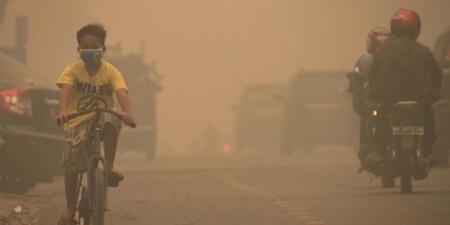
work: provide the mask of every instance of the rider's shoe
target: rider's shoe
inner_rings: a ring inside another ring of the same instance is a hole
[[[385,157],[379,153],[375,151],[368,154],[367,154],[366,158],[363,162],[362,164],[365,171],[372,173],[376,176],[380,176],[385,166]]]
[[[429,176],[431,170],[431,166],[432,160],[429,159],[431,158],[425,158],[423,159],[419,159],[418,163],[414,170],[413,175],[413,177],[417,180],[422,180]]]
[[[438,165],[438,161],[434,155],[432,154],[430,154],[426,156],[427,160],[428,160],[431,167],[434,167]]]
[[[108,186],[111,187],[118,187],[119,183],[124,180],[124,176],[118,172],[111,170],[110,171],[108,177]]]
[[[67,208],[64,213],[60,216],[57,222],[57,225],[76,225],[80,224],[74,219],[76,212],[75,214],[75,210],[71,210],[68,208]]]
[[[361,173],[368,170],[365,168],[365,166],[364,162],[365,164],[364,160],[360,160],[360,166],[357,171],[359,173]]]

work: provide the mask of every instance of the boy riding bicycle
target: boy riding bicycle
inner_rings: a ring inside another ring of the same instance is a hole
[[[95,114],[88,114],[69,121],[67,115],[96,108],[114,109],[114,95],[116,96],[123,112],[122,116],[126,124],[134,124],[130,103],[128,97],[128,91],[122,75],[117,68],[102,59],[105,49],[106,30],[99,24],[88,24],[77,32],[78,51],[82,60],[71,64],[67,66],[57,80],[57,86],[61,89],[60,104],[57,120],[65,122],[64,128],[66,143],[63,162],[65,178],[65,189],[67,205],[65,212],[58,221],[58,225],[67,225],[75,216],[77,208],[77,193],[79,174],[87,169],[90,155],[89,147],[92,142],[90,133],[94,120]],[[120,181],[124,179],[122,175],[112,170],[114,162],[118,137],[121,126],[119,119],[109,114],[104,113],[101,118],[101,123],[103,127],[103,140],[106,160],[111,172],[108,176],[109,186],[117,186]]]

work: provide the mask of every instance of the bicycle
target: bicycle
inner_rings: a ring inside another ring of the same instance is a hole
[[[124,118],[119,113],[107,109],[97,108],[95,109],[87,110],[82,112],[70,114],[67,116],[67,120],[72,120],[80,116],[95,112],[95,117],[93,127],[93,135],[91,130],[89,134],[94,136],[94,150],[88,164],[88,169],[80,174],[78,186],[76,195],[78,200],[78,221],[74,220],[69,225],[104,225],[104,215],[107,210],[107,193],[109,168],[101,150],[102,126],[101,128],[100,121],[101,113],[109,113],[115,116],[123,122]],[[83,184],[83,176],[86,172],[87,184]],[[128,125],[132,128],[135,128],[137,124],[133,123]]]

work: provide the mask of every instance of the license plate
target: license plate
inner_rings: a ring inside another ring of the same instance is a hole
[[[394,136],[410,135],[413,136],[423,136],[424,134],[424,127],[422,126],[404,126],[400,127],[396,126],[397,127],[392,127],[392,132]]]

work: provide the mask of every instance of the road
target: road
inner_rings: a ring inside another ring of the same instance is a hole
[[[193,159],[185,157],[169,158],[150,164],[141,160],[124,159],[118,166],[126,176],[126,181],[117,189],[109,189],[109,206],[110,210],[107,214],[108,225],[272,225],[434,225],[450,225],[450,169],[435,169],[427,180],[414,183],[415,192],[411,194],[400,194],[398,188],[382,189],[379,181],[366,173],[357,173],[358,164],[352,152],[344,149],[324,149],[316,153],[285,159],[278,157],[247,156],[242,158],[226,157],[219,159]],[[62,194],[59,193],[37,225],[54,224],[64,205]]]

